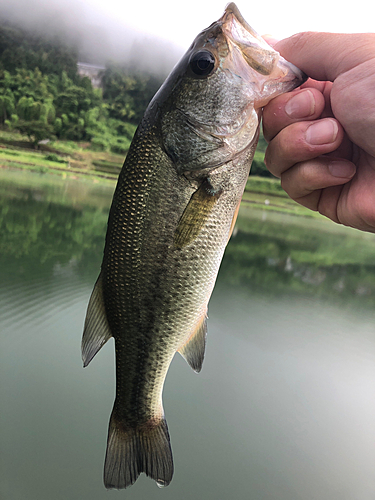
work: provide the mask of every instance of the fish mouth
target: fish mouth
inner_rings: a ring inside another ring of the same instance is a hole
[[[250,67],[258,73],[260,77],[271,77],[279,83],[290,83],[284,91],[290,90],[302,84],[308,77],[298,68],[291,63],[287,61],[260,36],[246,21],[235,4],[233,2],[228,4],[222,17],[218,22],[220,23],[224,34],[241,52],[244,59]]]
[[[219,22],[221,23],[223,32],[241,51],[244,58],[249,65],[259,73],[265,76],[270,75],[279,58],[279,54],[269,46],[261,36],[249,25],[241,14],[234,2],[228,4],[222,17]]]
[[[246,31],[256,38],[261,38],[255,30],[249,25],[240,12],[238,8],[234,2],[231,2],[225,7],[225,11],[221,20],[223,24],[229,20],[233,15],[236,20],[237,20]]]

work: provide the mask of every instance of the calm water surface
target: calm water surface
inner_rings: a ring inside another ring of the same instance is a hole
[[[164,405],[170,432],[175,462],[175,476],[169,488],[161,489],[143,475],[128,491],[106,491],[101,483],[108,421],[114,398],[114,348],[111,340],[86,369],[81,368],[80,345],[85,309],[100,266],[108,209],[114,187],[0,170],[0,358],[1,444],[0,497],[4,500],[96,500],[112,498],[194,500],[240,499],[257,500],[375,500],[375,236],[340,227],[321,219],[301,219],[269,212],[255,212],[250,205],[242,206],[235,234],[227,249],[209,309],[209,336],[203,371],[197,376],[177,354],[168,373],[164,393]]]

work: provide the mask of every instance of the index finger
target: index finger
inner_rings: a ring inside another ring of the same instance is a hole
[[[312,78],[323,81],[333,81],[341,74],[375,57],[375,34],[371,33],[357,34],[344,34],[309,32],[303,32],[283,40],[275,44],[274,48],[281,53],[284,58],[293,63]]]

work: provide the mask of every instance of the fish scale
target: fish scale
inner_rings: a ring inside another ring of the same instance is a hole
[[[134,483],[142,471],[162,486],[169,485],[173,474],[173,462],[169,435],[162,404],[162,392],[165,378],[174,354],[179,351],[196,373],[201,370],[205,351],[208,304],[227,242],[231,235],[257,143],[262,106],[274,96],[297,87],[305,78],[299,70],[284,60],[249,27],[234,4],[229,4],[223,16],[200,34],[150,103],[137,130],[118,180],[109,216],[102,268],[89,302],[82,341],[82,355],[85,367],[109,338],[114,337],[116,356],[116,397],[109,425],[104,480],[106,488],[124,488]]]

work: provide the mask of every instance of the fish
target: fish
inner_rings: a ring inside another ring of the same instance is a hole
[[[132,485],[142,472],[162,487],[171,483],[174,468],[169,434],[162,403],[163,386],[168,369],[176,352],[180,353],[195,372],[201,371],[205,351],[209,300],[212,293],[224,251],[233,230],[258,139],[262,109],[273,97],[298,87],[307,78],[300,70],[285,60],[248,25],[234,3],[230,3],[221,18],[199,34],[151,101],[136,131],[118,180],[109,214],[101,271],[89,300],[82,339],[82,359],[85,367],[109,339],[114,337],[116,358],[116,396],[109,424],[104,471],[104,486],[109,489],[121,489]]]

